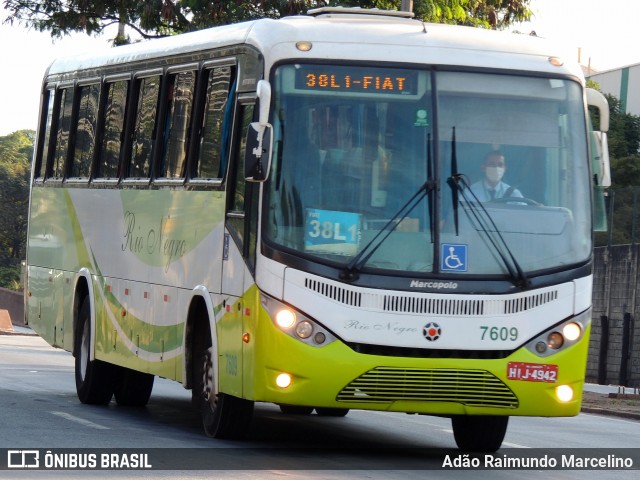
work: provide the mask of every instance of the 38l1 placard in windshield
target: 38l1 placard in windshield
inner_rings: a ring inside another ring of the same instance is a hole
[[[305,250],[308,251],[331,253],[341,255],[351,255],[355,254],[360,241],[361,227],[361,215],[349,212],[345,212],[307,208],[305,239]]]

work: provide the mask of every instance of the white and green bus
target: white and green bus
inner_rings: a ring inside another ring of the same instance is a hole
[[[456,443],[462,449],[498,450],[510,416],[574,416],[580,409],[591,320],[593,230],[602,225],[602,188],[608,184],[607,103],[599,93],[586,89],[581,69],[542,39],[470,28],[425,24],[400,11],[322,8],[303,16],[246,22],[54,61],[44,77],[31,188],[25,306],[27,321],[50,344],[74,353],[78,397],[86,404],[146,405],[156,376],[176,380],[192,391],[207,434],[219,438],[241,438],[249,429],[255,401],[276,403],[284,413],[344,416],[351,408],[451,417]],[[513,193],[484,203],[472,184],[482,181],[485,154],[498,150],[506,168],[496,168]],[[592,131],[587,106],[592,103],[600,112],[599,132]]]

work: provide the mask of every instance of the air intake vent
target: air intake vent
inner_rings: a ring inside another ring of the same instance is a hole
[[[558,290],[552,290],[519,298],[510,299],[504,301],[504,313],[508,314],[511,313],[515,313],[531,309],[558,299]]]
[[[415,16],[414,12],[392,10],[370,9],[365,9],[358,7],[322,7],[318,8],[307,10],[307,15],[317,17],[317,16],[337,14],[342,15],[358,15],[383,16],[405,18],[414,18]]]
[[[378,367],[367,372],[351,382],[336,396],[337,401],[346,402],[389,403],[396,401],[427,401],[454,402],[470,406],[508,408],[517,408],[518,400],[514,393],[501,381],[491,373],[481,370],[431,369],[415,369],[384,367]]]
[[[463,316],[475,316],[484,314],[484,302],[481,300],[466,300],[437,297],[432,297],[428,298],[411,296],[385,295],[383,305],[384,311],[409,313],[426,314],[454,315]]]
[[[347,305],[359,307],[362,306],[362,294],[358,292],[349,290],[336,285],[326,283],[314,280],[309,278],[305,278],[305,287],[336,301]]]
[[[480,299],[468,299],[458,294],[413,293],[397,294],[379,293],[375,290],[368,290],[364,292],[356,287],[344,286],[337,282],[323,281],[304,276],[304,286],[309,289],[332,300],[347,305],[382,312],[433,315],[442,315],[462,317],[471,317],[507,314],[514,314],[539,307],[543,305],[557,300],[559,296],[558,290],[539,291],[532,293],[522,293],[515,296],[510,295],[504,297],[497,295]]]

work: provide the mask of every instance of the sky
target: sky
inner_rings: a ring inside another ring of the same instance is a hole
[[[566,53],[600,71],[640,63],[640,29],[637,22],[640,17],[640,0],[531,0],[530,7],[534,13],[532,20],[524,24],[517,24],[510,28],[527,34],[533,30],[539,36],[554,40],[565,46]],[[24,26],[3,24],[8,14],[0,7],[0,57],[2,64],[0,79],[0,137],[22,129],[36,129],[42,76],[50,63],[59,56],[109,49],[116,32],[113,28],[100,38],[77,34],[53,41],[50,34],[28,30]]]

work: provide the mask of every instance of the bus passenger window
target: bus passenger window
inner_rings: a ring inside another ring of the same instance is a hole
[[[49,153],[49,145],[53,120],[54,109],[55,91],[53,88],[46,91],[43,103],[46,109],[46,124],[40,126],[40,133],[43,137],[43,141],[39,143],[37,157],[40,160],[36,162],[36,169],[34,173],[34,178],[44,178]]]
[[[116,178],[120,175],[118,169],[124,126],[127,94],[128,88],[128,81],[119,81],[108,83],[106,87],[105,121],[99,160],[95,176],[98,178]]]
[[[166,97],[167,104],[165,122],[161,124],[163,139],[163,149],[157,176],[167,178],[179,178],[185,176],[184,166],[187,154],[189,131],[193,101],[193,93],[195,82],[195,72],[191,71],[177,74],[170,78]]]
[[[230,182],[234,182],[230,187],[232,191],[231,205],[229,211],[238,214],[245,213],[246,185],[244,174],[244,162],[246,146],[246,138],[249,126],[253,119],[254,105],[242,105],[239,114],[239,120],[241,123],[241,130],[239,138],[237,140],[238,143],[233,164],[233,168],[230,173]],[[229,219],[229,224],[238,236],[241,241],[244,241],[244,217],[240,216],[231,216]]]
[[[138,84],[139,89],[138,96],[138,102],[133,135],[132,149],[128,176],[132,178],[148,178],[150,174],[150,166],[152,155],[152,149],[154,138],[154,131],[160,85],[160,76],[152,76],[140,80]]]
[[[199,178],[221,178],[223,173],[221,167],[221,160],[225,146],[227,130],[225,128],[225,121],[227,105],[232,106],[228,102],[230,95],[232,71],[232,66],[222,66],[210,69],[208,73],[204,115],[202,122],[202,130],[195,176]]]
[[[74,177],[89,178],[91,171],[91,165],[94,152],[97,121],[98,117],[99,97],[100,88],[98,84],[94,84],[80,87],[79,92],[80,97],[75,140],[75,149],[69,177]]]
[[[69,87],[61,90],[60,108],[58,118],[55,149],[51,163],[48,167],[49,178],[63,179],[64,175],[65,162],[68,150],[71,119],[73,103],[73,88]]]

